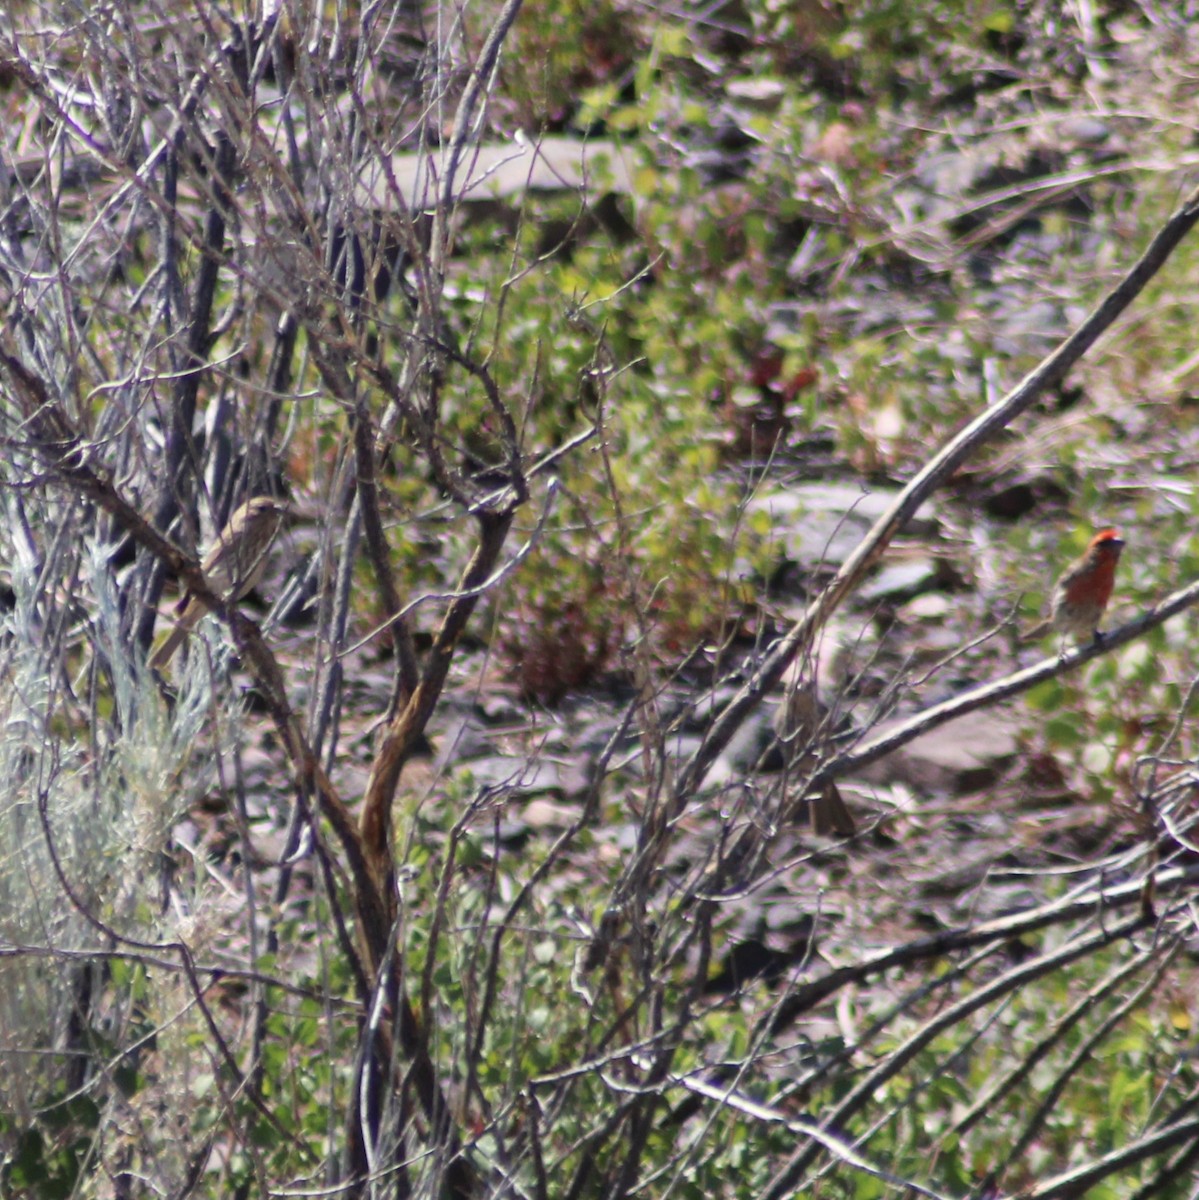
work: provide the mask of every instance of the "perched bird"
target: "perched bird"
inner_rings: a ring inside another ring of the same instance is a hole
[[[1098,626],[1113,590],[1115,570],[1125,543],[1114,528],[1105,528],[1095,534],[1083,555],[1064,572],[1055,585],[1048,618],[1022,634],[1023,641],[1036,640],[1051,631],[1070,636],[1080,643],[1100,637]]]
[[[830,732],[827,727],[829,712],[827,706],[818,698],[815,681],[801,680],[787,688],[783,704],[777,709],[774,719],[774,732],[780,743],[788,767],[797,773],[809,773],[815,769],[818,759],[815,744]],[[807,802],[810,806],[813,831],[820,836],[852,837],[856,831],[856,825],[834,781],[829,781]]]
[[[201,562],[201,570],[211,590],[227,602],[234,603],[250,592],[262,575],[269,550],[289,509],[284,501],[268,496],[256,496],[238,506]],[[200,599],[187,592],[179,602],[175,627],[149,659],[151,669],[160,669],[166,665],[194,627],[209,609]]]

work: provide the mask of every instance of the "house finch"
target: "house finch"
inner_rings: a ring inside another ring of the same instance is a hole
[[[1098,625],[1113,590],[1114,574],[1124,543],[1115,529],[1107,528],[1096,533],[1084,554],[1062,574],[1054,587],[1049,618],[1022,634],[1022,640],[1029,641],[1037,639],[1052,631],[1071,636],[1079,643],[1100,637]]]
[[[774,731],[781,745],[788,767],[800,774],[810,774],[817,764],[816,742],[827,733],[828,707],[819,700],[814,681],[801,680],[787,688],[783,704],[777,709],[774,719]],[[836,835],[850,838],[856,831],[856,825],[835,783],[831,781],[823,785],[821,792],[809,800],[813,831],[820,836]]]
[[[233,513],[202,561],[201,570],[210,589],[229,603],[239,601],[256,585],[265,567],[267,553],[288,510],[286,503],[269,496],[257,496],[240,505]],[[178,615],[175,626],[150,659],[150,668],[159,669],[165,666],[199,620],[209,609],[200,599],[187,592],[176,608]]]

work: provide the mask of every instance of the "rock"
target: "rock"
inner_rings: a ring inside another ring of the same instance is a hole
[[[1063,141],[1069,143],[1094,145],[1105,141],[1109,138],[1111,131],[1109,125],[1098,118],[1084,114],[1065,116],[1057,124],[1057,132]]]
[[[595,139],[586,141],[554,135],[531,139],[521,136],[512,140],[479,143],[466,154],[457,187],[458,203],[520,198],[530,191],[575,192],[585,184],[627,195],[631,189],[631,169],[621,148],[616,143]],[[408,209],[425,210],[439,186],[430,170],[430,155],[423,153],[397,154],[383,164],[373,158],[358,182],[354,200],[365,207],[388,212],[396,207],[393,184]]]
[[[466,760],[456,759],[453,766],[470,774],[476,787],[488,787],[506,790],[509,794],[525,796],[549,792],[563,793],[561,778],[556,764],[546,760],[530,759],[526,756],[489,755]]]
[[[899,492],[892,489],[867,490],[858,485],[839,483],[806,483],[763,493],[753,499],[748,506],[751,517],[758,512],[766,512],[774,524],[787,557],[795,561],[814,565],[820,561],[835,566],[843,562],[878,518],[891,506]],[[912,532],[927,536],[936,529],[931,504],[925,504],[907,527]]]
[[[437,755],[436,760],[438,766],[443,769],[465,762],[489,752],[492,746],[478,719],[470,715],[455,714],[436,734]]]
[[[760,111],[775,111],[786,94],[786,88],[782,81],[776,79],[747,77],[731,80],[726,84],[725,91],[730,98]]]
[[[901,601],[934,588],[939,584],[940,571],[936,559],[931,557],[920,557],[885,565],[874,578],[865,584],[860,591],[861,598],[869,602],[887,599]]]
[[[966,714],[919,737],[900,750],[863,770],[861,776],[877,783],[889,783],[898,779],[925,792],[946,791],[959,794],[988,786],[998,779],[1002,765],[1016,755],[1018,723],[1007,713],[993,709]]]
[[[921,621],[942,622],[958,607],[953,598],[942,592],[928,592],[917,596],[903,605],[896,614],[905,621]]]
[[[523,819],[531,828],[556,831],[567,828],[578,819],[579,809],[575,806],[561,804],[542,797],[530,800],[523,808]]]

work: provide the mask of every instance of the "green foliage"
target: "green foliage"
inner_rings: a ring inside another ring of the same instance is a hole
[[[514,104],[520,125],[533,134],[564,123],[573,113],[580,90],[617,76],[627,67],[630,53],[636,49],[635,24],[629,13],[610,0],[580,6],[572,0],[527,0],[502,60],[501,93],[506,103]]]
[[[532,454],[552,449],[596,420],[602,421],[602,442],[562,462],[559,473],[563,486],[562,512],[538,543],[538,552],[518,578],[520,600],[501,637],[510,646],[525,646],[521,671],[530,693],[551,700],[610,666],[626,624],[630,598],[637,597],[671,655],[736,615],[745,596],[741,580],[730,577],[736,563],[754,544],[735,540],[740,487],[721,471],[721,411],[712,401],[725,393],[743,357],[739,344],[758,337],[746,319],[752,309],[749,279],[730,295],[717,279],[698,292],[691,278],[653,267],[640,281],[637,254],[602,242],[576,248],[567,261],[538,262],[530,245],[524,265],[512,278],[508,262],[496,261],[488,279],[473,262],[472,274],[497,307],[463,308],[462,317],[472,327],[496,331],[487,351],[501,384],[531,377],[537,382],[525,405],[524,438]],[[487,457],[479,435],[487,421],[484,399],[468,386],[447,403],[446,420]],[[679,197],[659,194],[642,218],[647,226],[660,222],[655,241],[675,240]],[[538,664],[543,657],[569,664],[562,679],[546,679]],[[668,177],[669,187],[695,193],[699,183],[685,172]],[[541,514],[532,511],[518,532],[530,538]]]

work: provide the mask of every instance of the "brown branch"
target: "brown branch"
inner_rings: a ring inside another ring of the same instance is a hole
[[[180,503],[179,485],[186,465],[190,466],[189,474],[198,481],[202,472],[192,432],[200,384],[208,367],[208,352],[212,337],[212,317],[224,249],[232,183],[237,156],[233,140],[221,133],[212,163],[211,207],[206,215],[200,247],[200,259],[193,290],[182,361],[174,385],[167,433],[161,489],[154,522],[163,531],[171,525]],[[144,593],[144,606],[135,627],[134,642],[144,650],[149,648],[153,635],[155,615],[163,584],[163,572],[159,570],[149,573]],[[172,172],[182,147],[175,145],[168,159]],[[174,191],[173,173],[168,186]],[[172,246],[168,258],[176,257]]]
[[[376,472],[376,452],[368,406],[361,400],[356,406],[354,425],[354,439],[357,467],[356,483],[367,546],[379,591],[379,597],[382,613],[399,614],[402,606],[391,563],[390,550],[381,519]],[[399,671],[400,703],[406,702],[415,690],[419,680],[419,665],[410,623],[406,616],[399,615],[392,622],[392,638],[395,646]]]
[[[456,644],[480,598],[480,586],[491,576],[511,524],[511,513],[496,517],[480,516],[481,539],[462,577],[458,597],[451,602],[429,653],[421,680],[405,706],[385,731],[366,789],[361,825],[362,836],[377,888],[390,898],[389,903],[394,909],[394,887],[391,882],[394,869],[391,833],[391,809],[402,768],[417,746],[444,686]],[[374,953],[381,955],[386,944],[386,929],[378,930]]]

